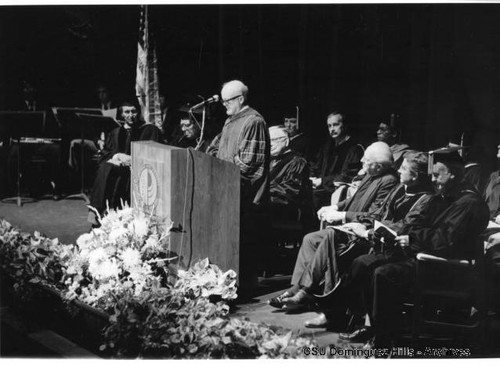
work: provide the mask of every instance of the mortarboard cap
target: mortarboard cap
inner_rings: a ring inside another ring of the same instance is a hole
[[[297,124],[299,128],[299,106],[290,106],[285,109],[284,117],[285,119],[290,118],[296,118]]]
[[[440,162],[446,165],[451,164],[456,165],[458,164],[463,165],[464,163],[462,158],[459,153],[464,147],[457,145],[452,146],[448,146],[436,149],[436,150],[429,151],[428,170],[428,174],[432,174],[434,164]]]

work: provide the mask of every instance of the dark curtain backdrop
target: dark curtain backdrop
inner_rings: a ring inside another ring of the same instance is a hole
[[[281,123],[284,112],[300,106],[301,127],[319,143],[326,137],[326,111],[335,107],[347,112],[354,131],[366,144],[374,139],[377,124],[394,112],[400,114],[406,141],[418,149],[430,149],[446,144],[450,138],[458,141],[465,131],[466,143],[475,145],[474,153],[487,165],[494,167],[496,146],[500,141],[500,113],[497,102],[500,98],[500,4],[419,4],[347,5],[331,4],[327,5],[175,5],[151,6],[152,26],[158,43],[161,87],[171,103],[198,102],[198,95],[207,97],[219,92],[221,84],[228,79],[240,78],[250,87],[250,103],[261,112],[270,124]],[[86,6],[0,7],[0,103],[6,108],[18,98],[19,82],[24,79],[34,80],[46,100],[53,105],[89,106],[95,104],[94,89],[99,81],[113,88],[115,100],[134,96],[139,6],[125,6]],[[224,119],[223,109],[219,108],[219,121]]]

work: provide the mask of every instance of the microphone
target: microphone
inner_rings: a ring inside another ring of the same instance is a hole
[[[191,111],[197,108],[219,101],[219,96],[217,95],[213,95],[213,96],[191,107],[190,110]]]

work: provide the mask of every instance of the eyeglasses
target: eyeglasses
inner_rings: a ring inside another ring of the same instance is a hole
[[[223,105],[227,104],[231,101],[242,96],[243,95],[238,95],[236,96],[235,96],[231,98],[224,100],[224,99],[221,101]]]

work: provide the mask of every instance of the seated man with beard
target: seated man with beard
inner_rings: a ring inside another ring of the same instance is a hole
[[[389,194],[398,183],[396,173],[391,167],[393,163],[392,156],[388,145],[382,142],[376,142],[368,147],[362,159],[364,169],[367,173],[353,197],[336,205],[322,208],[317,212],[320,219],[330,223],[349,222],[358,221],[368,213],[376,212],[382,205]],[[271,299],[269,303],[274,307],[281,308],[286,305],[288,309],[301,307],[308,304],[312,299],[312,294],[318,285],[314,277],[310,272],[310,264],[316,259],[315,255],[318,248],[333,245],[333,234],[337,237],[335,243],[349,243],[346,233],[335,231],[331,228],[326,229],[311,233],[305,236],[297,258],[291,282],[292,287],[281,296]],[[335,284],[328,281],[332,276],[324,276],[327,281],[324,291],[329,292]],[[367,252],[362,246],[355,251]],[[337,248],[333,250],[339,253],[346,249]],[[335,264],[333,272],[337,272]]]
[[[90,209],[88,220],[93,226],[99,226],[98,216],[102,214],[109,205],[110,209],[119,207],[121,200],[128,201],[130,196],[131,141],[149,140],[157,142],[161,142],[161,132],[159,128],[152,124],[140,124],[137,108],[133,103],[128,101],[121,104],[120,109],[120,114],[123,119],[123,125],[111,130],[107,137],[98,169],[91,193],[89,209]]]
[[[368,313],[373,329],[358,330],[352,334],[341,335],[346,339],[360,341],[361,335],[365,341],[374,334],[373,346],[377,348],[390,346],[402,322],[403,299],[415,284],[416,254],[422,252],[449,259],[473,259],[475,254],[480,233],[485,229],[488,222],[488,209],[481,197],[471,186],[464,181],[464,165],[459,155],[455,152],[446,151],[439,154],[435,153],[432,175],[432,180],[438,190],[421,209],[405,221],[404,225],[398,230],[394,245],[387,251],[360,256],[354,260],[342,284],[332,294],[330,300],[332,304],[348,303],[352,311],[359,314]]]

